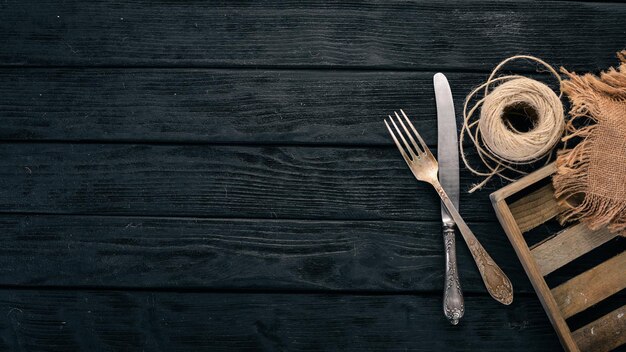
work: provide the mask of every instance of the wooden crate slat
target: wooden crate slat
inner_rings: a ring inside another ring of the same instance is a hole
[[[555,162],[544,167],[492,193],[490,197],[498,218],[526,272],[565,350],[569,352],[586,351],[609,351],[626,343],[626,305],[572,333],[565,319],[574,315],[626,288],[626,276],[623,271],[626,266],[626,251],[552,289],[548,288],[544,276],[565,265],[616,237],[605,230],[591,231],[581,224],[573,225],[529,248],[523,233],[557,216],[559,211],[558,200],[554,198],[551,184],[546,185],[515,201],[510,198],[540,182],[544,182],[556,172]]]
[[[554,190],[551,184],[548,184],[520,199],[514,202],[510,206],[510,210],[514,217],[521,232],[523,233],[536,227],[557,216],[559,212],[559,206],[554,196]]]
[[[617,309],[575,331],[573,335],[581,351],[588,352],[604,352],[612,350],[626,343],[626,305]]]
[[[546,178],[551,176],[556,171],[556,167],[555,163],[551,163],[531,173],[516,181],[505,186],[490,194],[490,198],[493,204],[506,200],[506,198]]]
[[[515,219],[506,203],[504,199],[493,193],[490,197],[492,200],[497,216],[514,248],[515,251],[538,296],[541,303],[557,333],[559,339],[564,347],[568,351],[578,351],[577,346],[571,334],[569,327],[559,312],[557,303],[551,294],[546,282],[539,272],[521,232],[515,224]]]
[[[626,275],[624,275],[624,269],[626,266],[626,250],[620,254],[585,272],[579,275],[551,290],[554,297],[564,318],[568,318],[580,312],[614,294],[626,287]]]
[[[579,223],[560,232],[556,235],[531,249],[532,254],[542,275],[547,275],[557,269],[579,257],[616,237],[618,234],[611,233],[605,228],[598,230],[590,230],[586,225]]]

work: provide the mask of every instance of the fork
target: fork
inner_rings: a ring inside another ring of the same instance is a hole
[[[400,110],[403,117],[413,133],[411,134],[397,112],[393,112],[404,132],[404,135],[390,114],[388,118],[402,141],[402,145],[385,118],[384,122],[400,152],[416,179],[430,184],[434,187],[457,226],[471,253],[486,287],[491,296],[502,304],[509,305],[513,300],[513,288],[509,279],[489,255],[469,228],[460,215],[438,180],[438,163],[426,144],[404,112]],[[418,139],[419,147],[413,136]],[[406,136],[410,140],[411,144],[407,142]]]

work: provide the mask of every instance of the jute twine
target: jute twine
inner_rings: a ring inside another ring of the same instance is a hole
[[[469,190],[470,193],[482,187],[496,175],[508,181],[514,181],[514,177],[528,173],[520,168],[524,165],[531,164],[544,159],[546,163],[550,161],[553,149],[559,141],[564,131],[565,122],[561,94],[557,95],[553,90],[543,83],[520,75],[508,75],[495,77],[497,73],[504,65],[513,60],[524,59],[533,61],[542,65],[561,83],[561,77],[549,64],[533,56],[518,55],[506,59],[496,66],[486,81],[471,92],[465,100],[463,111],[464,122],[459,136],[462,159],[466,167],[474,174],[485,178]],[[470,165],[464,151],[463,142],[466,136],[470,139],[482,162],[482,171]],[[528,131],[518,130],[513,122],[517,119],[523,119],[531,123]],[[482,99],[476,96],[484,89]],[[469,106],[474,99],[478,99],[470,109]],[[479,118],[475,113],[480,108]]]

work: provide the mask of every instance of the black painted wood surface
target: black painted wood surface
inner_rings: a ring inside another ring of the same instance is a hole
[[[343,70],[243,69],[102,69],[96,68],[32,69],[7,69],[0,73],[0,92],[4,103],[0,107],[4,125],[0,132],[0,138],[5,140],[184,143],[334,145],[372,146],[393,145],[385,129],[380,128],[380,118],[401,107],[414,118],[418,119],[423,138],[433,146],[436,141],[436,110],[432,85],[432,72]],[[446,72],[454,97],[456,111],[462,112],[464,95],[485,77],[485,73]],[[556,80],[548,75],[532,75],[554,86]],[[456,117],[460,128],[462,118],[460,114]]]
[[[466,248],[459,238],[459,265],[468,309],[459,327],[449,326],[441,311],[443,252],[439,221],[439,203],[433,191],[413,179],[385,132],[382,117],[396,109],[405,108],[431,146],[436,149],[436,114],[431,80],[437,70],[447,73],[459,113],[465,96],[501,58],[520,53],[537,55],[554,64],[581,71],[596,71],[615,63],[615,52],[626,47],[626,4],[600,2],[460,1],[241,2],[223,1],[11,1],[0,1],[0,249],[0,350],[15,351],[375,350],[456,351],[555,351],[559,343],[521,267],[494,216],[487,195],[504,184],[497,180],[476,194],[462,193],[460,210],[486,248],[511,278],[517,294],[512,307],[501,306],[488,296]],[[552,274],[549,282],[556,284],[592,265],[587,260]],[[551,81],[528,65],[516,64],[511,69]],[[478,180],[463,168],[460,176],[463,190]]]
[[[511,1],[415,1],[403,2],[373,1],[363,2],[301,1],[270,2],[192,1],[135,1],[131,2],[101,1],[91,3],[50,1],[24,2],[14,0],[3,2],[0,20],[2,31],[12,38],[5,43],[0,63],[13,66],[46,65],[129,66],[285,66],[314,67],[325,66],[443,70],[490,69],[496,61],[513,54],[528,52],[574,68],[601,68],[614,62],[614,52],[623,46],[626,30],[622,24],[626,11],[621,4]]]
[[[38,349],[43,346],[51,350],[156,350],[179,351],[206,350],[228,351],[237,350],[404,350],[427,351],[452,350],[464,351],[485,350],[522,350],[556,351],[559,347],[540,304],[533,298],[521,298],[505,311],[497,302],[485,297],[467,297],[467,304],[480,308],[467,313],[464,324],[454,327],[441,318],[440,302],[429,297],[409,295],[340,295],[265,293],[253,294],[237,293],[80,291],[39,290],[13,290],[0,293],[0,312],[4,318],[0,321],[1,347],[7,349],[18,346],[24,350]]]

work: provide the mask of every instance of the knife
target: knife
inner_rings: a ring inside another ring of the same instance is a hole
[[[459,209],[459,196],[460,192],[459,177],[459,162],[456,121],[452,95],[447,79],[442,73],[436,73],[433,78],[437,111],[438,137],[437,157],[439,164],[439,178],[441,184],[456,208]],[[456,325],[464,314],[464,302],[457,267],[455,241],[455,224],[442,202],[441,207],[442,224],[445,252],[445,277],[443,303],[444,314],[451,324]]]

